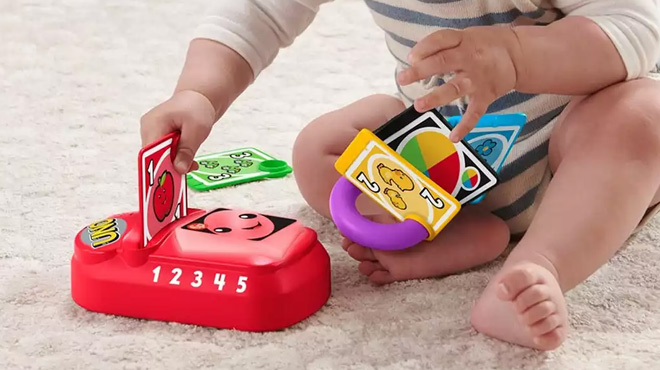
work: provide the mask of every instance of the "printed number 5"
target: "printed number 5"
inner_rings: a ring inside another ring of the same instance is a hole
[[[436,208],[439,209],[443,209],[445,205],[443,201],[439,198],[434,198],[430,192],[427,188],[422,188],[424,189],[420,192],[420,196],[425,199],[432,205]]]
[[[244,276],[240,276],[238,282],[238,287],[236,290],[237,293],[241,293],[245,292],[247,287],[246,282],[248,278]]]
[[[357,180],[361,182],[366,185],[369,190],[374,193],[379,193],[380,189],[377,183],[373,182],[370,181],[363,172],[359,172],[361,173],[357,176]]]

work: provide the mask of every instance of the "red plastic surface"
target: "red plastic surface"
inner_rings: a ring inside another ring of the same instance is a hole
[[[145,248],[138,248],[141,240],[139,213],[127,213],[113,216],[84,228],[76,236],[74,253],[71,264],[72,297],[77,304],[92,311],[138,318],[168,321],[248,331],[267,331],[285,328],[304,320],[322,307],[329,297],[331,289],[330,262],[327,252],[319,242],[316,233],[295,220],[263,215],[252,212],[222,209],[211,211],[190,209],[188,216],[172,223],[158,233]]]

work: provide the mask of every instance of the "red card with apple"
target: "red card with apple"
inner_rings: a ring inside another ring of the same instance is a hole
[[[140,210],[143,236],[141,246],[145,247],[154,236],[167,225],[173,221],[188,215],[186,176],[178,173],[174,168],[173,163],[180,134],[176,132],[168,135],[155,142],[143,147],[139,154],[138,162],[140,201]]]

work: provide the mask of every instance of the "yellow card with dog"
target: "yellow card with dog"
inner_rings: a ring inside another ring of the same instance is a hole
[[[452,196],[410,164],[369,130],[362,130],[340,157],[335,164],[336,169],[346,178],[400,221],[409,218],[416,220],[425,226],[429,233],[429,240],[433,239],[459,211],[461,207],[460,203]]]

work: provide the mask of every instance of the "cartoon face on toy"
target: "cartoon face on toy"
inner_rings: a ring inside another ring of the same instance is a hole
[[[256,241],[262,240],[285,226],[295,221],[277,217],[261,215],[257,213],[225,209],[220,209],[206,215],[201,219],[187,225],[186,228],[192,230],[209,232],[215,234],[239,239]],[[274,224],[278,222],[278,227]]]
[[[192,257],[201,257],[205,259],[218,259],[240,264],[252,265],[256,264],[261,265],[277,263],[298,252],[306,246],[299,244],[301,234],[305,232],[306,228],[296,220],[269,215],[265,215],[250,211],[226,209],[222,208],[208,212],[185,224],[177,230],[178,249],[186,255]]]
[[[158,180],[158,184],[156,186],[152,203],[155,216],[160,223],[170,214],[174,200],[174,183],[172,175],[169,171],[164,171]]]

